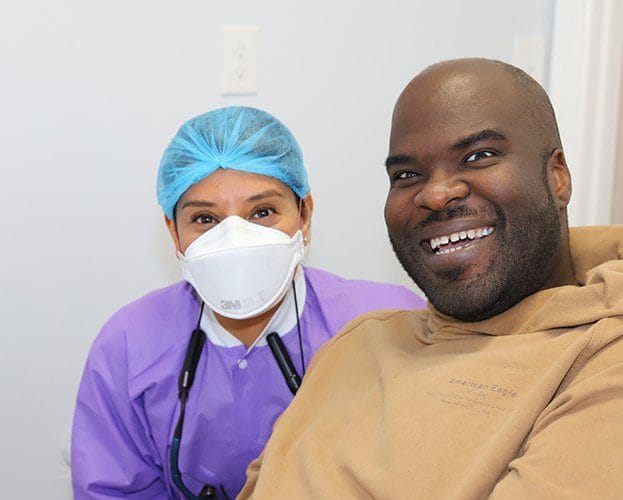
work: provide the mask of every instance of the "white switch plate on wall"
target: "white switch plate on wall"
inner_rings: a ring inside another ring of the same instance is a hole
[[[258,87],[259,26],[222,26],[222,94],[256,94]]]

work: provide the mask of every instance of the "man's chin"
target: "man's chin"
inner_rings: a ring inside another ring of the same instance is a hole
[[[480,267],[471,265],[469,266],[459,266],[447,267],[442,270],[422,272],[413,272],[409,274],[412,279],[422,291],[430,290],[432,295],[436,291],[444,295],[455,295],[458,291],[463,290],[463,293],[477,293],[487,286],[487,282],[491,272],[491,262],[489,265]]]
[[[423,291],[436,310],[445,315],[467,322],[475,322],[485,320],[503,311],[498,307],[505,301],[500,292],[487,277],[491,277],[479,273],[474,276],[467,270],[463,268],[447,269],[442,279],[436,277],[428,280],[424,279],[421,284],[416,282]]]

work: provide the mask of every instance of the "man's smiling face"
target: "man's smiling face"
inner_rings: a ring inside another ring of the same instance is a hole
[[[401,264],[440,312],[467,321],[478,321],[498,314],[544,286],[556,271],[561,259],[561,213],[568,200],[557,199],[560,191],[557,181],[568,174],[561,150],[553,148],[549,137],[544,137],[541,124],[512,78],[502,70],[486,67],[473,72],[463,64],[448,64],[425,72],[412,81],[400,97],[394,112],[387,169],[391,185],[384,211],[390,239]]]

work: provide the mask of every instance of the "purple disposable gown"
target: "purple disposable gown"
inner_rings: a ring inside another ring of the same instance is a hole
[[[169,466],[169,449],[179,410],[177,381],[190,336],[199,317],[199,305],[191,285],[182,282],[151,293],[118,311],[106,324],[93,344],[80,385],[74,418],[72,441],[72,473],[75,499],[127,498],[138,499],[183,498],[171,480]],[[273,423],[291,401],[292,396],[267,345],[256,346],[246,358],[248,365],[243,369],[236,363],[246,352],[245,346],[221,347],[206,341],[188,401],[180,451],[179,466],[187,486],[197,494],[206,482],[223,488],[232,499],[244,485],[246,467],[261,451],[271,432]],[[422,308],[424,301],[403,287],[362,281],[346,280],[323,271],[305,267],[307,294],[300,321],[305,358],[308,362],[322,344],[341,330],[351,319],[368,311],[387,308]],[[301,372],[297,331],[296,327],[281,337],[297,368]]]

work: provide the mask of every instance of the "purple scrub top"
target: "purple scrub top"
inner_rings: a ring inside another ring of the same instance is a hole
[[[105,325],[92,346],[80,385],[74,417],[72,440],[72,476],[75,499],[131,498],[136,499],[183,498],[170,478],[169,449],[179,412],[177,381],[191,334],[199,318],[199,305],[192,287],[185,281],[148,294],[118,311]],[[246,354],[246,346],[223,347],[206,340],[187,405],[179,460],[184,482],[197,495],[204,484],[213,484],[233,499],[243,486],[247,465],[259,455],[270,435],[274,423],[293,398],[267,344],[255,346],[246,357],[247,364],[236,363]],[[352,319],[371,310],[424,308],[424,301],[405,287],[345,279],[321,270],[304,268],[307,292],[300,319],[304,356],[307,363],[324,342],[338,333]],[[281,337],[298,371],[302,373],[298,337],[296,327]]]

